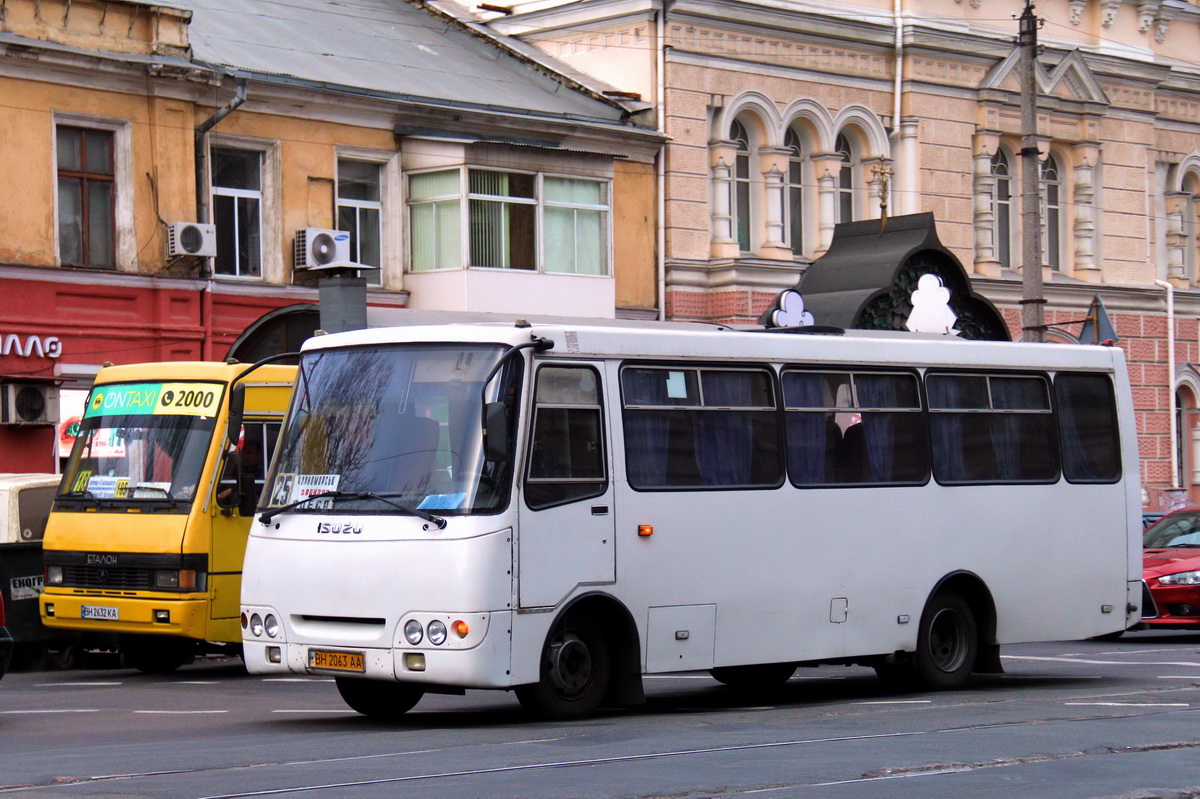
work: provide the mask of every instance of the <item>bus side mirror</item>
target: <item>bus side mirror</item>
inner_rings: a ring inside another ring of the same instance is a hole
[[[509,447],[509,437],[507,417],[507,408],[503,402],[489,402],[484,407],[484,449],[485,459],[490,462],[501,462],[507,458]]]
[[[230,452],[226,456],[218,484],[216,499],[216,504],[227,511],[232,509],[241,507],[243,496],[242,486],[244,481],[240,459],[236,452]]]
[[[241,434],[245,403],[245,384],[238,383],[233,386],[230,394],[228,418],[226,430],[229,442],[233,447],[238,445]]]

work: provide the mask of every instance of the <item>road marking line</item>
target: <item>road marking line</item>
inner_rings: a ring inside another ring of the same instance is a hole
[[[878,700],[874,701],[863,701],[851,703],[857,705],[885,705],[908,704],[932,704],[932,700]]]
[[[213,685],[220,684],[216,681],[201,681],[198,680],[194,681],[178,681],[171,684],[175,685]]]
[[[0,714],[53,714],[76,713],[92,713],[99,712],[98,709],[45,709],[43,710],[10,710],[0,711]]]
[[[1172,675],[1161,675],[1156,677],[1159,679],[1189,680],[1195,680],[1200,678],[1200,675],[1186,675],[1182,676]]]
[[[1149,703],[1127,702],[1064,702],[1064,705],[1073,706],[1092,706],[1115,707],[1190,707],[1189,703]]]
[[[86,682],[68,682],[48,683],[36,684],[36,687],[87,687],[110,686],[121,686],[124,682],[113,682],[90,681]]]
[[[226,710],[136,710],[132,712],[138,714],[159,714],[184,715],[207,714],[223,714],[231,711]]]
[[[1068,657],[1047,657],[1025,656],[1014,656],[1004,655],[1001,659],[1008,660],[1050,662],[1062,662],[1078,664],[1101,665],[1120,665],[1127,666],[1131,665],[1146,666],[1187,666],[1200,668],[1200,662],[1194,661],[1156,661],[1152,662],[1130,661],[1119,661],[1097,660]]]
[[[357,712],[347,708],[343,710],[341,709],[280,709],[272,710],[271,713],[290,714],[316,714],[320,713],[333,714],[353,714]]]
[[[318,682],[327,683],[331,683],[335,680],[326,678],[317,678],[297,677],[295,678],[263,678],[264,682],[304,683],[314,683]]]

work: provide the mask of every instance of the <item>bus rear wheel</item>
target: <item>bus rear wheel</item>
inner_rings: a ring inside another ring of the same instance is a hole
[[[598,709],[608,690],[611,674],[611,665],[607,643],[597,626],[585,617],[570,617],[557,624],[547,639],[541,655],[539,683],[519,686],[515,689],[518,700],[527,711],[547,720],[571,720],[589,717]]]
[[[349,707],[359,713],[374,719],[389,721],[398,719],[414,707],[424,695],[424,689],[414,685],[357,678],[337,677],[335,683],[340,695]]]
[[[768,690],[776,688],[789,680],[795,672],[796,668],[794,664],[760,664],[752,665],[713,668],[710,673],[713,678],[725,685],[738,690]]]
[[[918,633],[917,650],[907,662],[899,664],[879,664],[875,669],[878,675],[889,688],[900,690],[951,690],[963,687],[968,681],[976,663],[979,648],[977,620],[971,607],[958,593],[947,591],[936,594],[929,600],[923,613]]]

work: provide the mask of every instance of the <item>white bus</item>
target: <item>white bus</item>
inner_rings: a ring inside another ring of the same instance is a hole
[[[404,714],[426,693],[459,693],[468,688],[514,689],[523,705],[543,717],[567,719],[642,700],[643,674],[702,670],[728,685],[763,687],[788,680],[797,666],[847,662],[874,667],[884,680],[939,689],[960,687],[973,672],[999,672],[1001,644],[1112,635],[1138,622],[1141,596],[1140,491],[1133,407],[1120,348],[973,342],[938,336],[857,331],[822,336],[663,323],[516,323],[375,328],[310,339],[305,346],[293,401],[247,548],[242,587],[243,656],[251,673],[331,674],[350,708],[383,719]]]

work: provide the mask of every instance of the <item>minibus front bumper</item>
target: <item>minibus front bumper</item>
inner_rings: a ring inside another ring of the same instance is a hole
[[[39,598],[41,620],[46,627],[102,633],[171,635],[202,640],[207,637],[210,604],[206,595],[190,597],[121,597],[108,595],[63,593],[47,589]]]

